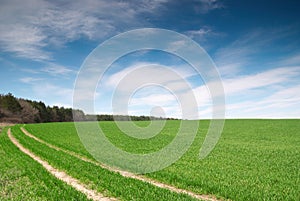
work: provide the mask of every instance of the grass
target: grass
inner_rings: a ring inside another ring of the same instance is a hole
[[[71,176],[79,180],[90,188],[102,193],[107,196],[117,197],[123,200],[195,200],[187,195],[174,193],[167,190],[156,187],[144,182],[124,177],[117,173],[112,172],[90,163],[81,160],[77,158],[64,153],[64,152],[52,149],[26,136],[21,132],[18,125],[12,128],[12,133],[20,142],[24,146],[48,162],[53,166],[68,173]]]
[[[12,144],[7,135],[7,128],[1,128],[0,137],[0,154],[1,158],[0,167],[0,200],[88,200],[85,195],[77,191],[56,178],[48,173],[41,165],[22,152]]]
[[[146,175],[157,180],[199,193],[212,194],[225,198],[236,200],[300,200],[300,120],[226,120],[224,131],[218,144],[210,155],[202,161],[198,159],[199,150],[203,141],[209,125],[209,121],[200,121],[200,128],[194,142],[188,151],[182,158],[172,165],[164,170]],[[122,134],[122,133],[113,122],[101,122],[100,124],[107,137],[112,142],[117,146],[127,151],[135,153],[146,153],[158,150],[170,142],[176,133],[179,125],[179,121],[168,121],[166,126],[159,135],[149,140],[137,140]],[[53,124],[38,124],[26,125],[26,129],[38,137],[48,142],[53,144],[89,157],[91,157],[84,147],[81,143],[74,127],[73,123],[55,123]],[[87,131],[89,133],[89,123],[85,123]],[[138,122],[141,124],[147,124],[147,122]]]

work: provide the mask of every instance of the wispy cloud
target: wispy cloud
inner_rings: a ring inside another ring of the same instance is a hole
[[[237,77],[233,79],[227,79],[223,80],[226,95],[231,95],[235,93],[241,93],[245,94],[250,90],[268,86],[273,86],[277,84],[281,85],[282,84],[293,83],[293,80],[297,80],[300,75],[300,67],[295,67],[291,68],[278,68],[270,70],[256,74]]]
[[[250,76],[244,80],[237,80],[232,82],[228,85],[225,84],[225,89],[226,87],[230,102],[227,106],[228,112],[228,117],[234,117],[253,118],[257,117],[262,118],[273,118],[300,117],[300,110],[298,110],[300,103],[300,97],[297,91],[299,91],[299,85],[298,78],[300,75],[300,67],[294,67],[290,68],[280,68],[264,72],[256,75]],[[234,103],[236,98],[232,96],[237,94],[247,100]],[[243,87],[233,87],[239,84]],[[254,89],[258,93],[251,93]],[[246,84],[250,82],[252,84]]]
[[[300,118],[300,110],[297,108],[300,108],[300,97],[297,93],[300,89],[299,85],[294,86],[290,86],[279,89],[270,95],[267,95],[257,100],[257,98],[250,95],[247,96],[249,100],[248,101],[244,101],[237,103],[232,103],[227,105],[227,117],[232,118]]]
[[[43,60],[51,60],[51,54],[45,48],[51,46],[63,45],[68,42],[84,37],[93,40],[105,37],[111,34],[120,31],[120,28],[137,27],[141,22],[137,16],[141,13],[150,13],[155,11],[161,5],[167,1],[163,0],[130,2],[116,1],[105,1],[89,0],[84,2],[76,0],[64,2],[51,1],[41,0],[43,1],[30,0],[24,3],[14,0],[10,1],[6,0],[1,2],[0,13],[0,44],[3,51],[14,53],[16,56],[40,61]]]
[[[27,84],[31,84],[35,82],[43,80],[42,78],[27,77],[24,77],[20,79],[20,81]]]
[[[65,66],[54,63],[48,62],[42,62],[44,66],[45,67],[35,68],[22,68],[21,70],[27,73],[33,74],[37,74],[51,76],[64,76],[73,75],[78,72],[70,67]]]
[[[195,71],[190,67],[186,65],[187,66],[178,65],[180,66],[167,66],[156,63],[141,62],[137,62],[130,65],[131,66],[124,67],[124,69],[113,74],[109,75],[106,76],[105,81],[106,79],[105,84],[110,87],[112,87],[112,88],[117,86],[119,82],[131,73],[135,71],[138,72],[138,76],[136,73],[135,82],[137,79],[142,80],[149,79],[149,77],[153,76],[153,80],[157,80],[154,78],[159,75],[164,82],[165,86],[170,85],[174,85],[179,84],[176,82],[180,82],[185,79],[191,76],[195,75]],[[182,79],[178,80],[178,77],[176,77],[172,74],[162,74],[163,69],[176,73],[179,77],[179,74]],[[145,70],[141,71],[137,71],[142,68]],[[130,88],[129,84],[128,86],[123,86]],[[180,89],[180,87],[177,88]]]
[[[191,82],[187,79],[195,75],[195,71],[187,65],[172,66],[172,65],[167,66],[156,63],[140,62],[136,63],[133,63],[128,66],[123,66],[123,70],[106,75],[102,82],[103,82],[102,88],[98,89],[102,93],[99,97],[99,104],[110,106],[108,102],[104,103],[106,99],[112,99],[114,96],[108,94],[114,93],[116,99],[123,103],[129,100],[123,100],[123,98],[130,94],[129,113],[134,114],[148,113],[152,107],[161,106],[165,111],[168,116],[172,116],[181,114],[180,108],[177,101],[179,97],[187,104],[183,106],[189,110],[192,104],[188,104],[188,100],[190,100],[192,89]],[[195,111],[195,106],[192,110]]]
[[[57,1],[38,0],[29,0],[23,3],[16,0],[5,0],[1,2],[0,13],[0,44],[3,51],[12,53],[16,56],[41,61],[47,61],[52,60],[53,55],[49,52],[49,47],[60,47],[65,45],[69,42],[83,38],[97,41],[102,40],[117,33],[130,30],[130,29],[147,27],[151,26],[150,22],[143,16],[156,16],[161,14],[160,10],[168,8],[168,4],[173,2],[169,0],[122,1],[116,0],[107,1],[89,0],[83,2],[79,0],[61,2]],[[195,6],[195,11],[204,14],[216,9],[224,7],[218,0],[196,0],[192,2]],[[199,36],[211,31],[208,29],[192,30],[190,34]]]
[[[197,30],[190,30],[185,32],[187,35],[193,38],[196,38],[205,39],[206,36],[214,34],[211,28],[207,27],[203,27]]]
[[[198,42],[199,42],[200,45],[204,46],[206,50],[209,50],[212,45],[210,42],[212,39],[220,37],[224,38],[224,33],[218,32],[216,31],[212,28],[208,26],[202,26],[201,28],[197,29],[189,30],[182,33],[186,34],[189,37]]]
[[[49,52],[44,51],[43,49],[46,45],[46,41],[47,37],[38,29],[33,26],[28,26],[20,24],[6,25],[0,23],[0,35],[1,35],[0,39],[1,49],[8,52],[14,52],[16,56],[21,57],[27,58],[40,61],[41,60],[50,60],[51,56]]]
[[[163,106],[161,107],[173,105],[175,103],[176,105],[176,97],[175,97],[170,94],[162,93],[164,94],[152,94],[154,93],[150,94],[151,95],[140,97],[135,97],[132,99],[131,100],[130,105],[135,106],[147,106],[145,105],[152,106]]]
[[[275,44],[279,40],[283,38],[288,36],[290,31],[290,26],[285,28],[275,29],[266,29],[258,28],[238,38],[224,47],[218,49],[212,57],[214,61],[217,65],[223,77],[228,77],[233,76],[251,66],[256,65],[257,58],[256,57],[261,54],[266,54],[266,51],[270,51],[270,46]],[[283,66],[281,62],[281,64],[276,61],[276,66]]]
[[[48,66],[44,67],[40,69],[40,72],[46,73],[53,76],[62,75],[68,75],[76,73],[76,71],[75,71],[70,68],[63,66],[55,64],[54,65],[53,63]]]
[[[212,10],[224,8],[224,5],[218,0],[197,0],[195,1],[200,3],[196,5],[194,9],[195,9],[195,11],[200,13],[205,14],[211,11]]]
[[[43,100],[48,100],[44,102],[48,103],[46,104],[52,105],[56,104],[59,99],[61,105],[63,105],[68,106],[72,104],[72,101],[73,89],[68,88],[53,84],[45,82],[41,82],[33,85],[32,89],[36,99]]]
[[[300,63],[300,54],[296,54],[289,56],[277,62],[278,65],[287,66],[291,66],[298,65],[299,67]]]
[[[263,44],[264,43],[258,35],[259,34],[255,32],[255,33],[248,34],[234,41],[234,42],[227,46],[219,49],[217,51],[213,56],[214,60],[219,68],[220,71],[223,76],[233,76],[236,74],[232,74],[239,71],[239,68],[242,68],[251,63],[251,57],[255,53],[259,52],[259,49]]]
[[[242,117],[251,116],[255,110],[255,112],[257,117],[264,116],[264,109],[259,113],[259,108],[265,107],[265,109],[275,110],[279,107],[290,107],[296,104],[300,97],[297,92],[298,87],[292,87],[295,85],[299,84],[298,78],[300,77],[300,69],[299,65],[294,67],[281,67],[250,74],[238,75],[231,77],[223,78],[224,91],[228,107],[228,117],[235,117],[236,114],[240,114]],[[183,97],[187,94],[193,93],[196,99],[201,118],[210,118],[212,103],[212,99],[209,91],[206,85],[194,85],[193,88],[178,82],[171,77],[166,76],[164,85],[162,86],[173,90],[172,92]],[[131,102],[131,110],[138,110],[140,113],[143,109],[140,106],[145,106],[144,111],[146,112],[150,109],[147,107],[158,105],[164,108],[178,108],[176,97],[172,94],[148,88],[145,92],[133,98]],[[137,63],[112,75],[106,82],[111,87],[117,87],[118,82],[123,79],[131,72],[143,66],[151,66],[151,63]],[[171,67],[171,69],[182,75],[186,82],[188,82],[188,78],[194,77],[196,73],[187,71],[185,67],[181,66],[180,68]],[[167,74],[163,73],[157,73],[154,69],[150,67],[151,70],[137,76],[135,76],[135,79],[146,79],[145,76],[149,77],[158,75],[163,76]],[[190,99],[182,99],[182,106],[190,105]],[[171,110],[166,114],[169,115],[174,116]],[[127,84],[126,87],[131,88]],[[169,66],[164,68],[170,68]],[[293,94],[293,97],[289,97]],[[176,114],[181,114],[177,112]]]
[[[272,118],[289,117],[300,117],[300,110],[296,109],[300,107],[299,85],[300,67],[282,67],[250,74],[237,76],[234,78],[229,78],[223,79],[223,84],[225,92],[227,113],[225,117],[232,118],[250,118],[254,117],[259,118],[274,117]],[[193,88],[187,87],[182,88],[182,82],[177,86],[168,86],[172,84],[177,84],[176,80],[166,77],[166,81],[163,85],[145,86],[137,86],[141,88],[137,91],[131,91],[132,95],[128,106],[130,114],[148,114],[154,106],[161,106],[167,116],[182,118],[182,113],[181,109],[184,108],[190,114],[189,118],[211,118],[212,112],[212,99],[209,91],[206,85],[198,85]],[[125,77],[130,71],[125,69],[112,75],[113,78],[107,82],[110,88],[117,87],[117,83]],[[98,103],[103,106],[105,101],[106,109],[111,108],[111,96],[100,95]],[[197,106],[199,111],[199,116],[195,116],[196,107],[192,107],[190,94],[193,93],[197,102]],[[143,76],[151,77],[155,71],[148,72],[140,75],[139,79],[143,79]],[[131,66],[133,70],[144,63]],[[186,78],[195,75],[185,72]],[[168,89],[174,89],[169,92]],[[107,89],[107,85],[103,88]]]
[[[226,99],[227,117],[268,117],[265,113],[267,111],[279,111],[283,108],[287,109],[292,108],[296,105],[300,104],[300,96],[297,92],[299,89],[299,83],[298,79],[300,75],[300,67],[285,67],[264,71],[256,74],[252,74],[229,79],[223,79],[223,83]],[[200,109],[200,118],[206,117],[210,117],[212,111],[211,108],[212,100],[209,91],[205,85],[194,88],[194,93]],[[274,116],[280,117],[284,112]],[[300,110],[298,110],[298,118],[300,115]],[[284,115],[288,116],[287,111]]]

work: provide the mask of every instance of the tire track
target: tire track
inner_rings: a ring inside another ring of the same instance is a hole
[[[78,154],[74,152],[67,150],[61,148],[46,142],[41,139],[38,138],[30,133],[23,127],[21,127],[22,132],[29,137],[49,147],[58,151],[61,151],[77,158],[86,162],[88,162],[96,165],[113,172],[116,172],[125,177],[131,178],[142,181],[148,183],[157,187],[166,189],[176,193],[181,193],[186,194],[197,199],[207,201],[221,201],[221,200],[214,197],[215,196],[209,195],[197,194],[191,191],[186,190],[175,187],[168,184],[163,183],[143,176],[141,175],[137,175],[130,172],[125,171],[113,168],[92,160]]]
[[[12,135],[10,127],[7,132],[9,138],[15,146],[19,148],[22,152],[26,154],[39,163],[50,173],[57,178],[61,180],[76,189],[76,190],[81,192],[86,195],[88,199],[91,199],[97,201],[113,201],[118,199],[107,197],[106,197],[100,193],[93,190],[87,188],[76,179],[70,176],[66,173],[57,169],[52,166],[46,161],[43,160],[27,149],[17,141],[17,139]]]

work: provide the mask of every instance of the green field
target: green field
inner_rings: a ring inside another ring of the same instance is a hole
[[[53,176],[48,173],[42,166],[25,154],[18,150],[12,142],[11,143],[6,133],[7,129],[1,129],[0,136],[0,160],[1,158],[0,167],[0,200],[88,200],[85,195],[75,190],[63,182],[57,179]]]
[[[200,194],[207,194],[214,195],[219,198],[235,200],[300,200],[300,120],[226,120],[225,127],[220,140],[211,154],[203,160],[198,159],[199,151],[209,125],[209,121],[200,121],[200,128],[194,142],[186,154],[178,161],[166,169],[153,173],[146,174],[147,177],[184,189]],[[22,144],[57,168],[62,169],[75,178],[104,194],[126,200],[193,200],[188,195],[172,193],[170,191],[158,188],[146,183],[132,179],[126,178],[95,165],[80,160],[63,152],[54,150],[24,135],[17,124],[12,130],[13,134]],[[160,134],[149,140],[137,140],[123,134],[113,122],[100,122],[101,127],[109,140],[122,149],[134,153],[149,153],[160,149],[173,140],[179,126],[179,121],[168,121],[165,127]],[[62,148],[92,159],[91,155],[86,151],[80,141],[73,123],[48,123],[46,124],[29,124],[24,126],[28,131],[44,141]],[[90,132],[90,122],[85,122],[86,132]],[[146,126],[150,122],[135,122],[141,126]],[[9,140],[2,134],[1,139]],[[3,146],[3,150],[8,149]],[[15,152],[19,153],[15,147]]]

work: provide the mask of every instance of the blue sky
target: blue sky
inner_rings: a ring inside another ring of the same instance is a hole
[[[178,32],[191,38],[204,48],[215,63],[223,81],[226,101],[226,118],[300,118],[300,2],[291,0],[285,1],[270,0],[266,1],[192,0],[179,1],[175,0],[119,1],[98,1],[94,0],[82,1],[47,1],[29,0],[24,3],[14,0],[0,2],[0,94],[11,92],[16,96],[45,102],[47,105],[72,106],[73,89],[77,74],[83,62],[90,52],[100,44],[111,37],[123,32],[139,28],[162,28]],[[211,114],[211,99],[208,91],[201,79],[193,74],[189,66],[179,58],[165,52],[153,51],[142,51],[127,55],[114,63],[103,79],[104,85],[99,85],[96,92],[96,113],[111,113],[111,94],[118,81],[130,70],[142,66],[158,64],[174,70],[179,73],[188,80],[197,100],[199,112],[199,118],[209,118]],[[180,117],[180,107],[172,93],[161,88],[147,86],[133,95],[129,105],[129,113],[138,115],[142,114],[149,115],[152,107],[162,106],[167,116]]]

